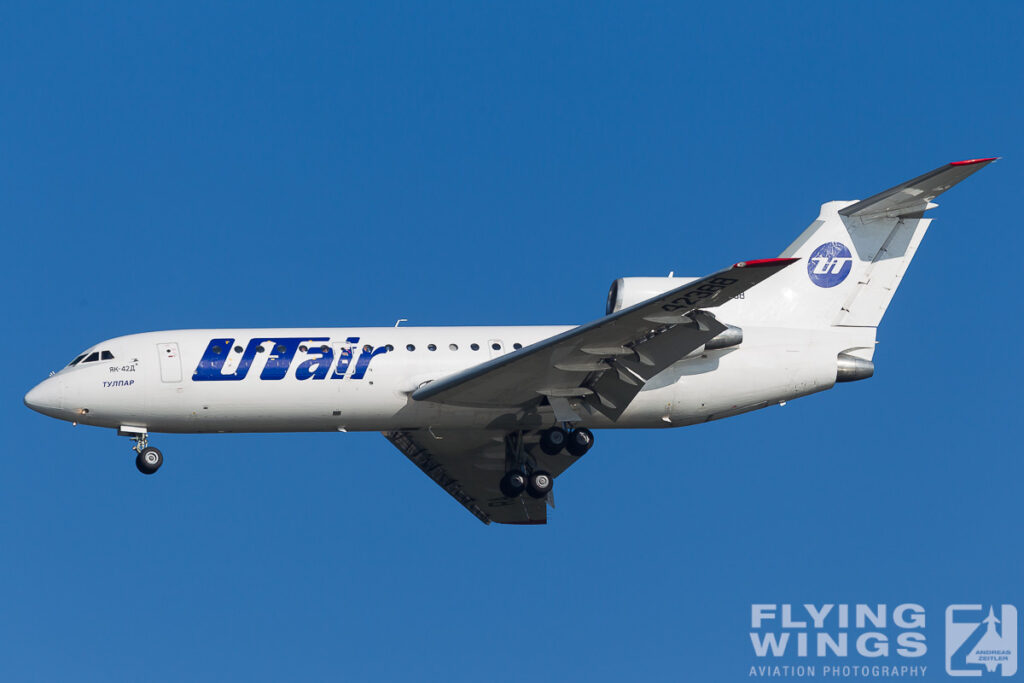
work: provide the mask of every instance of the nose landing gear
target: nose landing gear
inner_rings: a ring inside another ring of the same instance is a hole
[[[135,463],[137,468],[142,474],[149,475],[154,474],[163,465],[163,457],[161,452],[158,448],[148,446],[148,435],[144,432],[134,432],[129,434],[134,443],[132,447],[137,453]]]
[[[161,451],[154,447],[148,447],[140,451],[136,458],[136,468],[143,474],[150,475],[155,473],[161,466],[163,462],[163,457]]]

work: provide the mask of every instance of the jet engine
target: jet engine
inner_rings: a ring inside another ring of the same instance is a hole
[[[606,314],[608,315],[700,279],[693,277],[628,277],[615,280],[610,287],[606,305]],[[698,355],[707,350],[723,349],[739,345],[743,339],[742,329],[728,324],[726,329],[690,355]]]
[[[609,291],[606,306],[606,314],[609,315],[618,311],[699,279],[694,277],[628,277],[618,279],[613,282]]]
[[[846,353],[839,353],[837,359],[837,373],[836,382],[845,382],[856,381],[872,377],[874,373],[874,365],[872,361],[862,359]]]

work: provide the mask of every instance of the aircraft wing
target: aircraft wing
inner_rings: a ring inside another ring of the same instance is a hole
[[[525,495],[514,498],[506,498],[499,489],[499,482],[506,469],[505,431],[475,429],[446,431],[416,430],[384,432],[384,436],[426,474],[480,520],[487,524],[493,522],[509,524],[546,524],[546,506],[554,503],[544,499],[535,499]],[[543,455],[543,469],[556,477],[579,459],[563,453],[555,456]],[[532,458],[535,442],[524,446],[528,458]]]
[[[584,403],[613,419],[617,419],[649,379],[728,328],[704,310],[726,302],[798,260],[781,258],[737,263],[730,268],[508,354],[424,385],[412,392],[412,398],[462,406],[520,408],[539,404],[546,398],[561,422],[579,419],[569,402]]]

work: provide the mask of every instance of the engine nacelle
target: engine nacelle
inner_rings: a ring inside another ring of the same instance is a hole
[[[874,373],[874,365],[872,361],[861,359],[845,353],[839,353],[837,359],[837,373],[836,382],[845,382],[856,381],[872,377]]]
[[[629,277],[617,279],[613,282],[609,291],[606,306],[606,314],[609,315],[620,310],[695,281],[700,278],[688,277]]]
[[[741,328],[727,324],[728,328],[704,344],[703,350],[708,351],[729,348],[737,346],[743,342],[743,332]]]

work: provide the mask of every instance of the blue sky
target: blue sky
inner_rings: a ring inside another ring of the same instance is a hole
[[[928,613],[928,678],[943,679],[942,613],[948,603],[1024,603],[1021,574],[1020,337],[1018,196],[1023,183],[1021,5],[1013,3],[759,3],[741,4],[469,3],[72,5],[9,3],[0,12],[0,212],[7,253],[1,273],[8,354],[0,419],[0,677],[4,680],[510,680],[542,674],[556,680],[740,680],[755,661],[749,639],[750,603],[921,603]],[[549,324],[586,321],[602,314],[608,283],[622,275],[706,274],[738,260],[775,256],[815,218],[821,201],[864,197],[951,160],[996,154],[1005,157],[949,193],[881,328],[875,378],[746,416],[682,430],[600,433],[597,447],[560,481],[547,528],[483,527],[376,434],[157,436],[168,462],[155,478],[137,474],[127,439],[32,414],[20,401],[30,387],[97,340],[139,331],[188,327],[434,324]]]

